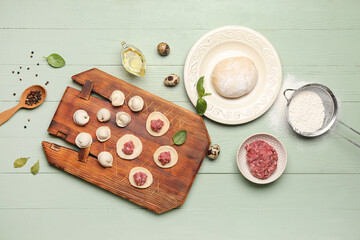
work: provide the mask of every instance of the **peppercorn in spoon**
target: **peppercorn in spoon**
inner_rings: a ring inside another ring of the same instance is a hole
[[[32,109],[37,107],[42,103],[43,103],[46,97],[47,93],[45,88],[39,85],[33,85],[26,89],[22,94],[20,99],[19,104],[12,108],[0,113],[0,125],[1,125],[13,116],[19,109],[23,108]]]

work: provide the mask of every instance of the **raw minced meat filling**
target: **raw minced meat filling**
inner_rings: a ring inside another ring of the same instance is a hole
[[[274,173],[277,168],[278,154],[274,148],[264,141],[259,140],[246,145],[245,148],[247,151],[246,158],[247,156],[247,163],[253,176],[260,179],[266,179]]]

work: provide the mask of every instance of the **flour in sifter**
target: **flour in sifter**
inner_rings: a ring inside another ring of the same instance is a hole
[[[318,130],[322,127],[324,121],[325,115],[323,103],[319,95],[314,92],[305,90],[298,93],[292,98],[289,107],[289,119],[293,127],[299,131],[304,132],[314,132]]]

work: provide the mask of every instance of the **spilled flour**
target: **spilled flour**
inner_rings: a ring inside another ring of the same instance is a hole
[[[283,95],[284,90],[291,88],[292,89],[296,89],[304,85],[308,84],[308,82],[300,81],[296,80],[294,76],[289,74],[288,74],[284,80],[283,79],[282,87],[280,91],[279,95],[273,105],[269,110],[266,115],[268,125],[274,130],[280,133],[285,133],[293,131],[288,123],[286,119],[286,113],[285,113],[287,102],[284,96]],[[291,92],[289,92],[287,96],[291,96]]]

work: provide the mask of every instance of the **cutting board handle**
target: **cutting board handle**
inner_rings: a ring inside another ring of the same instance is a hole
[[[86,80],[84,85],[83,86],[81,91],[79,97],[85,100],[89,100],[90,96],[94,86],[94,83],[92,81]]]

